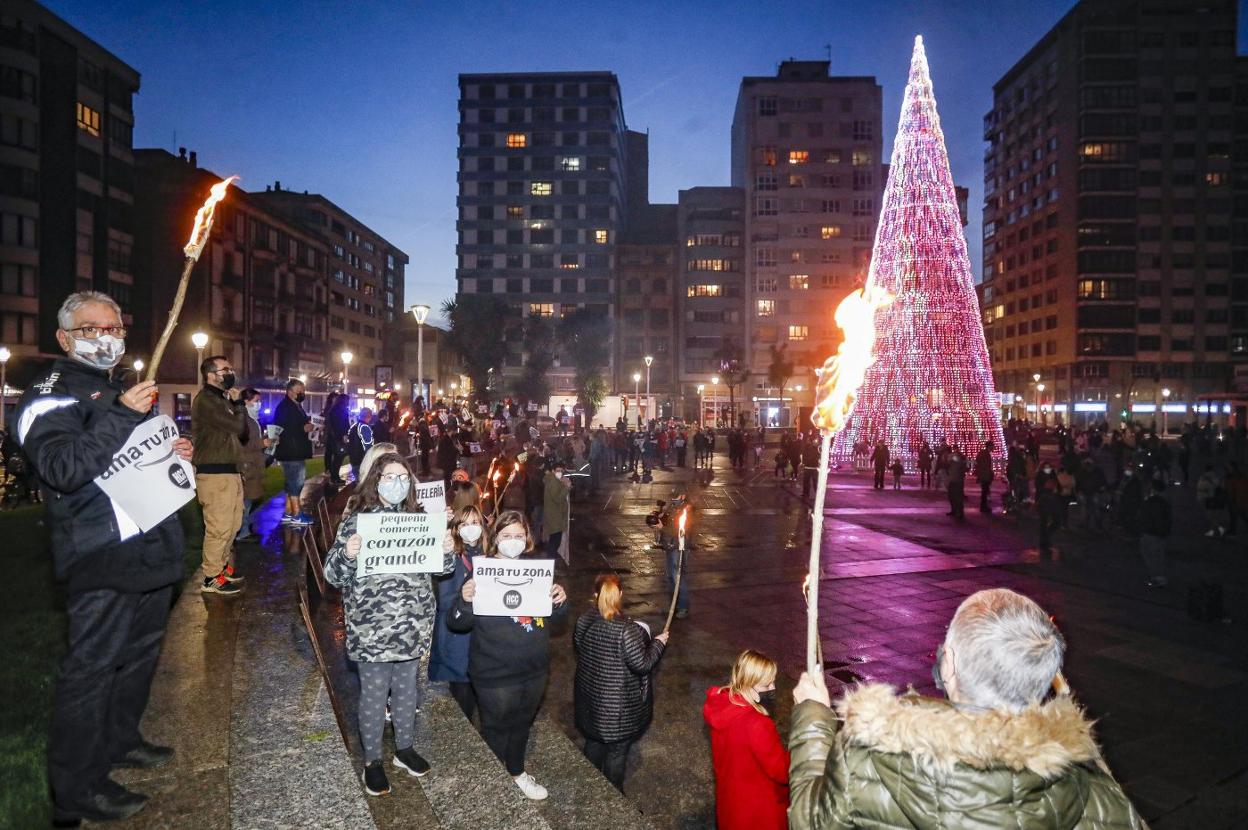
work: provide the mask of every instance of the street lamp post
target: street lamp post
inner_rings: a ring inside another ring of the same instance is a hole
[[[704,423],[705,411],[704,398],[705,384],[697,384],[697,391],[699,398],[699,414],[698,423],[700,427]]]
[[[343,365],[343,392],[349,395],[349,367],[353,359],[353,353],[349,351],[343,351],[340,355]]]
[[[205,348],[208,344],[209,338],[207,334],[201,331],[197,331],[191,335],[192,342],[197,351],[197,356],[196,373],[199,372],[203,362]]]
[[[717,386],[720,378],[716,375],[711,377],[712,391],[712,408],[713,412],[712,425],[713,430],[718,426],[718,412],[717,405],[718,401],[717,394]]]
[[[644,361],[646,368],[646,413],[647,419],[653,419],[653,413],[650,389],[651,367],[654,359],[653,356],[648,355],[644,357]]]
[[[635,384],[635,393],[634,397],[637,402],[638,409],[637,416],[637,422],[639,430],[642,426],[639,387],[641,376],[640,372],[634,372],[633,377]]]
[[[4,430],[6,426],[5,411],[7,403],[7,363],[11,356],[10,350],[6,347],[0,347],[0,430]]]
[[[1168,435],[1168,410],[1167,408],[1168,400],[1171,395],[1171,389],[1167,388],[1162,388],[1163,403],[1162,407],[1163,423],[1163,436]]]
[[[1038,372],[1032,375],[1034,385],[1036,389],[1036,421],[1039,422],[1041,409],[1040,408],[1040,393],[1043,387],[1040,386],[1041,374]]]
[[[1047,422],[1043,419],[1042,412],[1042,394],[1046,387],[1044,383],[1038,383],[1036,387],[1037,393],[1037,415],[1038,419],[1042,424]]]
[[[415,396],[421,396],[425,404],[429,404],[425,395],[425,383],[423,373],[423,326],[431,309],[428,305],[419,304],[412,306],[411,311],[416,321],[418,330],[418,388]]]

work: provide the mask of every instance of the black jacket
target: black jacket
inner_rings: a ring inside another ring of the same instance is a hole
[[[649,675],[664,653],[664,644],[650,638],[641,626],[627,618],[603,619],[594,608],[578,618],[574,632],[574,646],[577,652],[574,704],[576,727],[589,739],[605,742],[635,739],[646,729],[652,716],[653,699]]]
[[[551,618],[540,618],[500,616],[474,616],[472,603],[464,601],[462,595],[458,595],[447,619],[448,628],[454,632],[473,631],[470,643],[468,674],[474,685],[485,687],[499,687],[517,685],[539,680],[544,683],[548,674],[549,662],[548,646],[551,620],[563,617],[567,611],[567,602],[554,607]]]
[[[310,417],[299,404],[292,400],[288,396],[284,396],[277,406],[273,423],[282,429],[274,455],[278,461],[297,461],[312,458],[312,445],[304,426],[310,421]]]
[[[1169,537],[1171,530],[1171,508],[1169,502],[1159,494],[1154,494],[1143,502],[1143,508],[1140,513],[1139,528],[1141,533],[1164,538]]]
[[[111,380],[107,372],[91,368],[67,358],[60,358],[28,387],[16,409],[17,438],[40,479],[45,500],[45,520],[50,530],[56,579],[66,581],[69,594],[102,588],[138,593],[171,584],[184,578],[184,534],[176,513],[150,531],[120,540],[119,522],[110,499],[93,481],[106,470],[134,428],[146,418],[118,401],[123,385]]]

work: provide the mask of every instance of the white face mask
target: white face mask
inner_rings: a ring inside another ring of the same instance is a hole
[[[461,539],[468,544],[472,545],[479,541],[482,535],[483,529],[480,525],[463,525],[458,529],[458,533]]]
[[[509,539],[500,539],[497,544],[498,553],[505,558],[513,559],[518,557],[523,554],[526,546],[526,541],[523,539],[507,538]]]
[[[93,340],[73,338],[73,350],[72,357],[80,362],[97,369],[107,370],[114,367],[125,352],[125,341],[110,335],[103,335]]]
[[[252,419],[257,420],[260,413],[260,404],[258,403],[247,403],[246,408],[248,413]]]

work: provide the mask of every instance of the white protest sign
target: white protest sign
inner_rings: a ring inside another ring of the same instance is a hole
[[[356,561],[357,576],[403,573],[440,573],[443,568],[442,546],[446,529],[446,512],[416,513],[382,511],[374,513],[362,513],[357,515],[357,532],[362,538],[362,545]]]
[[[472,454],[478,454],[482,452],[481,444],[473,442],[468,444],[469,452]]]
[[[473,602],[473,614],[484,616],[521,616],[544,617],[552,613],[551,590],[553,583],[555,559],[508,559],[500,557],[473,557],[473,578],[477,587]]]
[[[426,513],[437,513],[445,515],[446,506],[445,485],[443,480],[438,480],[425,482],[417,481],[413,482],[416,492],[418,502]]]
[[[159,415],[138,425],[115,454],[110,465],[94,482],[144,532],[158,525],[192,498],[195,492],[193,465],[174,454],[172,443],[180,437],[177,426],[168,415]]]

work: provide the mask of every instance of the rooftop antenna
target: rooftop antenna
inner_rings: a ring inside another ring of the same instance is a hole
[[[832,45],[828,42],[824,47],[827,54],[827,58],[829,62],[831,61],[832,49]]]

